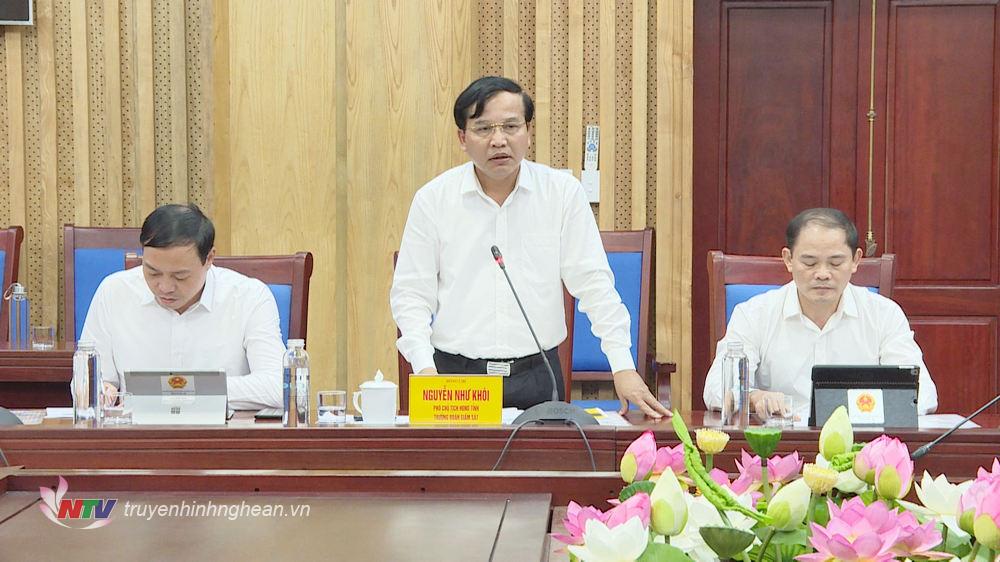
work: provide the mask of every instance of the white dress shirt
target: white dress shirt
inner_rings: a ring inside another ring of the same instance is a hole
[[[396,344],[416,372],[433,366],[433,349],[477,359],[515,358],[539,353],[505,278],[490,253],[494,244],[501,250],[508,272],[544,350],[554,348],[567,337],[562,289],[563,285],[580,301],[580,309],[588,315],[614,372],[635,368],[631,353],[629,315],[618,294],[594,217],[581,185],[572,175],[524,160],[514,189],[501,206],[484,194],[470,162],[447,171],[423,186],[415,195],[405,227],[390,296],[392,313],[402,335]]]
[[[278,311],[273,295],[264,283],[231,270],[212,266],[207,273],[205,286],[199,301],[180,314],[159,305],[143,277],[142,267],[116,272],[102,281],[91,303],[80,340],[94,342],[99,352],[103,379],[120,387],[123,372],[138,370],[209,370],[226,369],[229,406],[235,409],[254,409],[283,406],[282,377],[284,348],[281,340]]]
[[[918,387],[918,414],[934,412],[937,406],[937,392],[904,313],[894,301],[864,288],[848,284],[836,311],[821,329],[802,313],[795,283],[790,282],[782,287],[751,298],[735,307],[724,338],[718,342],[715,359],[706,378],[704,400],[708,408],[722,408],[722,363],[729,341],[742,342],[757,389],[781,392],[792,397],[795,411],[807,411],[811,400],[811,369],[816,364],[867,365],[915,365],[920,367]]]

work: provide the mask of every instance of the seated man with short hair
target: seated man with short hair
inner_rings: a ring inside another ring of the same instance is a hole
[[[212,223],[194,204],[171,204],[158,207],[144,221],[140,236],[143,253],[143,266],[113,273],[102,281],[90,305],[80,340],[94,343],[100,356],[102,374],[106,386],[121,387],[122,376],[126,371],[226,369],[229,406],[234,409],[255,409],[283,406],[282,359],[284,351],[280,334],[278,309],[273,295],[264,283],[231,270],[213,266],[215,232]]]
[[[893,300],[849,283],[852,275],[856,271],[862,257],[856,227],[844,213],[835,209],[817,208],[804,211],[791,220],[786,230],[786,247],[782,249],[782,257],[794,280],[780,288],[758,295],[735,307],[723,338],[718,343],[715,359],[707,376],[704,391],[704,401],[709,408],[722,408],[722,362],[729,342],[741,342],[749,361],[753,389],[749,398],[752,408],[762,416],[783,409],[783,395],[791,395],[796,411],[807,411],[812,392],[811,369],[816,364],[866,365],[919,365],[918,414],[933,412],[937,406],[937,392],[903,311]]]

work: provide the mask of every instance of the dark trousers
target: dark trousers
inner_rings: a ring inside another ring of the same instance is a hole
[[[495,360],[491,359],[471,359],[463,356],[435,350],[434,359],[439,374],[487,374],[487,363],[491,361],[502,361],[511,363],[511,374],[503,379],[503,406],[525,409],[542,402],[551,400],[552,388],[551,379],[540,354],[514,359]],[[566,398],[557,347],[545,352],[553,371],[560,401]]]

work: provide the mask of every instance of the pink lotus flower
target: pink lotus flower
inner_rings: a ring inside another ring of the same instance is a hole
[[[977,479],[990,478],[1000,478],[1000,459],[995,458],[990,472],[987,472],[984,467],[980,467],[977,473]]]
[[[907,446],[897,439],[883,435],[866,445],[855,457],[854,471],[858,478],[870,484],[874,484],[879,495],[888,499],[895,499],[905,496],[909,491],[913,478],[913,462],[910,458]]]
[[[592,506],[583,507],[575,502],[571,501],[567,508],[567,514],[563,521],[564,526],[569,534],[568,535],[558,534],[554,534],[553,538],[568,545],[579,545],[584,543],[583,535],[586,527],[586,520],[593,519],[603,521],[604,514],[599,510]]]
[[[638,480],[645,480],[649,475],[655,463],[657,453],[655,439],[652,431],[647,430],[629,445],[624,454],[620,466],[620,471],[623,480],[628,483]]]
[[[971,485],[960,497],[958,511],[959,525],[962,530],[970,534],[974,533],[974,520],[979,513],[979,509],[984,500],[991,495],[1000,495],[1000,478],[995,478],[989,473],[981,471],[979,477],[973,481]]]
[[[951,554],[929,550],[942,542],[942,536],[936,527],[935,521],[931,520],[923,525],[919,524],[916,518],[912,513],[907,511],[900,514],[898,520],[900,535],[892,550],[897,557],[905,557],[910,558],[919,557],[927,559],[948,559],[953,558]]]
[[[768,459],[768,482],[773,483],[783,483],[789,481],[799,474],[803,464],[797,451],[785,456],[775,455]],[[737,459],[736,464],[742,476],[747,475],[753,482],[760,483],[762,479],[762,463],[759,456],[749,454],[745,450],[741,450],[742,462]]]
[[[818,552],[798,556],[797,560],[805,562],[824,562],[832,559],[849,561],[866,560],[879,562],[893,560],[895,556],[892,549],[901,535],[901,528],[897,514],[889,509],[881,502],[875,502],[866,507],[860,497],[855,497],[838,507],[832,502],[828,502],[830,520],[825,528],[813,522],[810,543]]]
[[[992,478],[982,481],[986,483],[983,490],[983,497],[975,509],[973,523],[973,531],[976,539],[981,543],[994,550],[1000,549],[1000,479]]]
[[[649,526],[651,510],[651,504],[649,496],[644,493],[637,493],[624,502],[616,502],[614,507],[604,512],[592,506],[583,507],[571,501],[567,508],[567,514],[563,522],[569,535],[552,535],[555,539],[568,545],[579,545],[584,543],[584,535],[588,520],[594,519],[604,523],[609,530],[627,522],[632,517],[638,517],[645,528]]]
[[[644,527],[648,527],[650,519],[651,505],[650,499],[648,495],[644,493],[638,493],[604,513],[602,520],[610,530],[613,528],[624,523],[633,517],[639,517]]]
[[[710,472],[710,477],[717,483],[730,489],[737,496],[742,495],[752,489],[756,490],[759,486],[759,476],[756,482],[753,477],[746,473],[742,473],[734,480],[730,482],[727,473],[717,468],[713,468]],[[761,492],[756,495],[762,496]]]
[[[679,443],[678,445],[672,448],[668,447],[659,448],[656,452],[654,464],[651,472],[655,475],[662,474],[665,470],[669,469],[676,475],[684,473],[686,469],[684,462],[684,451],[683,444]]]

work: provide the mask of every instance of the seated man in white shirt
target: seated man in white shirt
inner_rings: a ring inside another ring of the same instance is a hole
[[[211,222],[194,204],[171,204],[157,208],[144,220],[140,236],[143,253],[143,266],[115,273],[102,280],[90,305],[80,340],[94,343],[99,354],[106,389],[113,392],[120,386],[124,371],[226,369],[229,405],[233,409],[256,409],[282,406],[282,360],[284,349],[281,339],[277,306],[273,295],[264,283],[231,270],[213,266],[215,230]]]
[[[391,311],[401,333],[397,346],[416,372],[467,373],[504,372],[504,405],[525,408],[550,399],[553,391],[548,372],[503,274],[490,252],[494,244],[501,250],[510,276],[555,373],[561,372],[556,348],[567,336],[563,303],[563,285],[580,300],[580,309],[588,314],[610,364],[623,413],[632,401],[653,418],[669,415],[669,411],[657,401],[634,368],[628,312],[617,292],[594,218],[581,185],[572,175],[524,159],[530,145],[534,103],[516,82],[498,76],[477,79],[458,96],[453,110],[459,144],[472,160],[431,180],[416,193],[405,226],[390,296]],[[565,398],[562,376],[555,375],[560,398]]]
[[[782,257],[794,280],[780,288],[758,295],[735,307],[723,339],[718,342],[715,359],[706,378],[704,401],[709,408],[722,408],[722,362],[729,342],[741,342],[749,362],[754,389],[748,399],[754,411],[764,416],[782,409],[784,395],[792,396],[793,406],[800,416],[807,412],[811,399],[811,369],[815,364],[898,365],[919,365],[918,413],[934,412],[937,406],[937,392],[904,313],[894,301],[850,283],[851,275],[856,271],[862,256],[856,227],[845,214],[835,209],[817,208],[804,211],[790,221],[786,231],[786,247],[782,249]]]

